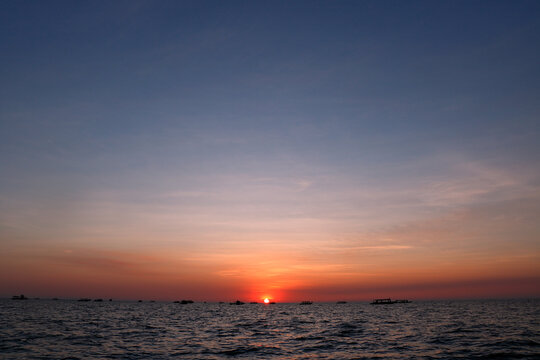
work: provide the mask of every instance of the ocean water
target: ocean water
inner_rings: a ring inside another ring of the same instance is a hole
[[[316,303],[312,305],[284,304],[269,305],[257,304],[235,305],[202,303],[188,304],[136,302],[80,302],[64,300],[0,300],[0,359],[167,359],[171,358],[204,359],[246,358],[253,359],[456,359],[540,359],[540,300],[435,301],[373,306],[366,303]]]

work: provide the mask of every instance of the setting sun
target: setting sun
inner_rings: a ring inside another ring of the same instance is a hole
[[[270,302],[268,298],[265,298],[264,301],[265,304],[269,304],[269,302]]]

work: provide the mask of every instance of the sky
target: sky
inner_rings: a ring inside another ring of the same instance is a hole
[[[0,296],[81,297],[136,299],[218,301],[272,299],[276,301],[361,301],[384,297],[419,299],[540,297],[540,3],[536,1],[337,1],[2,1],[0,9]]]

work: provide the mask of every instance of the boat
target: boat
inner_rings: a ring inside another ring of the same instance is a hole
[[[76,301],[83,302],[88,302],[92,300],[89,298],[81,298]]]
[[[392,304],[394,304],[390,298],[386,298],[384,299],[375,299],[369,304],[374,305]]]
[[[311,301],[303,301],[299,304],[302,305],[310,305],[314,303]]]
[[[22,293],[21,295],[16,295],[12,296],[12,300],[26,300],[29,298],[25,297]]]
[[[255,302],[250,302],[250,304],[257,304],[257,302],[253,301]]]
[[[406,299],[396,300],[393,301],[389,298],[385,298],[383,299],[375,299],[369,304],[374,305],[383,305],[387,304],[404,303],[409,303],[412,301]]]
[[[344,301],[337,301],[336,304],[345,304],[348,302]]]
[[[230,305],[244,305],[244,302],[238,300],[235,302],[231,302]]]
[[[195,302],[192,300],[182,300],[181,299],[180,304],[191,304]]]

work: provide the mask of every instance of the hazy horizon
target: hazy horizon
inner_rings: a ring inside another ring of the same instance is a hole
[[[121,298],[99,297],[62,297],[46,296],[42,297],[25,294],[18,294],[11,296],[0,296],[0,300],[13,300],[13,296],[25,295],[25,300],[34,301],[54,301],[97,302],[131,302],[162,303],[179,303],[183,300],[188,300],[193,301],[193,304],[214,304],[231,305],[238,300],[244,303],[241,305],[254,305],[255,303],[259,305],[270,306],[278,304],[299,304],[303,301],[309,301],[313,304],[334,304],[338,305],[352,303],[363,303],[368,304],[380,298],[352,299],[349,300],[338,298],[332,300],[316,301],[310,299],[306,299],[299,301],[276,301],[268,299],[273,303],[266,304],[263,299],[256,299],[236,298],[212,300],[204,299],[195,299],[188,297],[170,298]],[[411,303],[416,302],[425,302],[480,301],[536,301],[540,298],[536,296],[524,296],[520,297],[494,297],[432,298],[404,299],[397,297],[390,298],[392,301],[397,300],[407,300]],[[180,304],[188,307],[191,303],[186,304]]]

